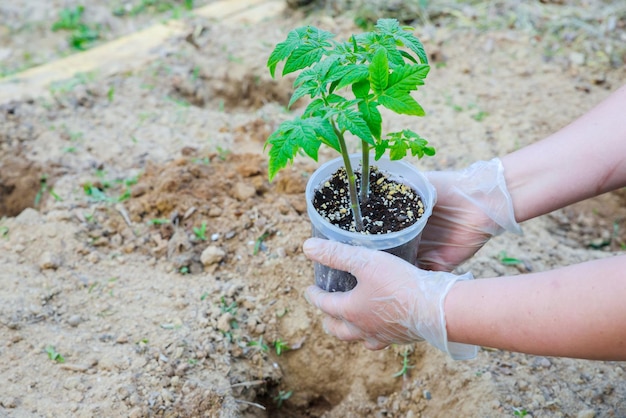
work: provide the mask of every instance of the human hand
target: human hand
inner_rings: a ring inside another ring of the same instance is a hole
[[[347,271],[354,275],[358,282],[355,288],[347,292],[327,292],[316,286],[309,287],[306,292],[307,300],[328,315],[323,322],[324,330],[342,340],[352,341],[362,340],[368,349],[377,350],[394,343],[401,344],[425,340],[455,359],[469,359],[476,355],[476,346],[448,342],[444,309],[444,299],[456,281],[473,279],[470,273],[459,276],[448,273],[421,270],[406,261],[387,253],[316,238],[305,241],[303,248],[305,255],[312,260],[336,269]]]
[[[418,252],[418,267],[430,270],[451,271],[457,266],[471,257],[492,237],[506,231],[521,234],[521,229],[515,218],[512,200],[507,188],[504,176],[504,170],[500,159],[496,158],[489,161],[479,161],[460,171],[441,171],[424,173],[437,190],[437,202],[423,232]]]

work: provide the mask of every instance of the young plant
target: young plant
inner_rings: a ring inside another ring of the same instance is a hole
[[[68,38],[69,45],[76,50],[85,50],[89,44],[101,38],[98,30],[89,26],[83,22],[84,6],[77,6],[73,9],[65,8],[60,11],[58,20],[52,24],[52,31],[66,30],[71,32]]]
[[[508,265],[513,266],[523,264],[523,261],[517,258],[508,256],[506,252],[502,250],[499,254],[499,258],[500,262],[504,265]]]
[[[378,161],[387,151],[391,160],[402,159],[409,152],[414,156],[434,155],[435,151],[423,137],[408,129],[383,135],[383,118],[379,109],[380,105],[398,114],[422,116],[426,113],[411,93],[423,85],[430,68],[422,43],[414,36],[410,27],[401,27],[396,19],[379,19],[372,32],[353,35],[345,42],[334,41],[334,34],[312,26],[300,27],[290,32],[285,41],[277,44],[266,63],[273,78],[277,65],[284,60],[282,76],[300,71],[294,83],[295,90],[292,95],[289,106],[306,95],[312,99],[300,117],[282,123],[268,138],[265,145],[269,147],[269,176],[270,180],[302,151],[317,162],[319,148],[323,144],[341,153],[347,175],[351,209],[357,231],[364,230],[360,206],[368,200],[369,188],[370,152],[374,150],[374,158]],[[362,159],[360,192],[356,175],[350,161],[346,138],[349,133],[360,140]]]
[[[290,348],[288,343],[284,341],[283,342],[280,338],[276,340],[275,340],[273,344],[275,349],[276,354],[279,356],[284,352],[288,351]]]
[[[291,396],[293,393],[293,391],[284,391],[280,390],[278,394],[273,398],[276,403],[277,407],[277,408],[281,408],[284,401],[288,400]]]
[[[48,355],[49,359],[50,359],[58,363],[63,363],[65,362],[65,358],[59,353],[56,350],[53,346],[50,345],[46,346],[45,351]]]
[[[233,315],[236,315],[238,307],[236,302],[234,302],[234,301],[229,304],[227,304],[227,303],[224,296],[222,296],[220,301],[221,303],[220,309],[222,313],[229,313]]]
[[[248,342],[247,345],[249,347],[254,347],[260,351],[264,352],[268,352],[269,348],[267,344],[263,342],[263,336],[260,336],[258,340],[253,340]]]
[[[170,223],[170,221],[169,219],[159,218],[153,218],[148,221],[149,224],[154,225],[161,225]]]
[[[35,197],[34,202],[34,206],[37,207],[39,206],[43,197],[45,193],[49,193],[56,201],[64,201],[54,190],[52,186],[48,185],[47,180],[47,175],[45,174],[40,177],[40,188]]]
[[[207,225],[206,221],[203,221],[200,227],[193,227],[193,230],[195,237],[203,241],[206,241],[207,239],[206,233]]]
[[[408,348],[403,352],[402,356],[403,358],[402,365],[402,369],[399,371],[393,374],[393,377],[398,377],[408,375],[409,370],[413,368],[410,364],[409,356],[410,352]]]
[[[270,232],[265,231],[261,236],[260,236],[256,239],[254,244],[253,255],[257,255],[259,252],[263,247],[263,242],[271,235]]]

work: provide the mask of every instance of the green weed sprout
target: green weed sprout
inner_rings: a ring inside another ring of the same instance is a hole
[[[49,345],[45,349],[45,351],[48,355],[49,359],[50,359],[58,363],[64,363],[65,359],[61,354],[56,351],[54,347]]]
[[[501,251],[499,254],[499,261],[504,265],[512,265],[510,266],[516,265],[523,264],[523,261],[517,258],[508,256],[505,251]]]
[[[63,30],[70,31],[68,41],[71,47],[77,50],[85,50],[89,44],[100,38],[100,35],[97,29],[92,28],[83,22],[84,6],[77,6],[73,9],[65,8],[60,11],[58,20],[54,22],[51,29],[55,31]]]
[[[220,309],[222,313],[229,313],[233,315],[236,315],[238,307],[237,308],[237,303],[233,301],[229,304],[228,305],[224,296],[222,296],[220,300],[221,304]]]
[[[409,370],[415,366],[410,366],[409,359],[409,349],[407,349],[403,352],[402,357],[403,357],[402,368],[401,370],[393,374],[393,377],[398,377],[408,375]]]
[[[291,396],[293,393],[293,391],[284,391],[280,390],[278,394],[273,398],[276,403],[277,407],[277,408],[281,408],[284,401],[288,400]]]
[[[434,155],[435,151],[423,137],[408,129],[383,135],[383,120],[379,105],[398,114],[420,116],[425,114],[423,108],[411,95],[424,81],[430,69],[423,45],[412,33],[413,27],[401,27],[396,19],[380,19],[371,32],[353,35],[345,42],[335,41],[332,33],[310,26],[301,27],[291,31],[285,41],[278,43],[268,59],[267,66],[273,78],[278,64],[284,61],[282,76],[300,71],[294,83],[295,90],[289,103],[289,107],[299,99],[307,96],[312,99],[300,117],[282,123],[267,139],[266,144],[269,148],[269,180],[302,152],[317,161],[319,148],[323,144],[341,153],[348,178],[350,202],[357,230],[362,232],[363,226],[360,204],[367,201],[369,193],[370,152],[374,149],[376,161],[388,151],[390,159],[398,160],[410,153],[414,156]],[[357,187],[356,177],[350,161],[346,140],[347,132],[360,139],[362,159],[360,196]]]
[[[279,356],[284,352],[288,351],[289,350],[289,346],[287,342],[280,340],[282,339],[276,339],[273,344],[275,349],[276,354]]]
[[[56,201],[64,201],[54,190],[52,186],[48,185],[47,180],[47,175],[45,174],[40,177],[40,187],[35,197],[34,202],[34,207],[38,207],[41,202],[41,200],[46,192],[50,194]]]
[[[200,227],[193,227],[193,231],[196,237],[202,241],[206,241],[207,239],[206,233],[207,225],[206,221],[203,221]]]
[[[254,347],[259,350],[264,352],[268,352],[269,348],[267,344],[263,342],[263,336],[260,336],[258,340],[253,340],[248,342],[247,345],[249,347]]]

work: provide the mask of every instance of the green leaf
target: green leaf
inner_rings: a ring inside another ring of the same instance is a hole
[[[339,152],[341,152],[341,150],[338,138],[329,120],[328,119],[324,119],[317,117],[319,118],[312,118],[308,119],[311,123],[318,137],[325,145],[329,146]]]
[[[305,68],[320,60],[323,54],[323,48],[313,45],[302,45],[295,50],[289,57],[286,62],[282,74],[283,76],[288,74]]]
[[[332,45],[328,41],[336,36],[332,33],[310,25],[300,29],[300,36],[308,42],[318,45],[328,47]]]
[[[388,147],[388,141],[381,141],[376,143],[374,148],[375,150],[375,160],[379,160],[384,154]]]
[[[358,105],[359,110],[367,124],[374,138],[379,139],[381,138],[382,130],[382,116],[377,108],[378,104],[375,102],[369,102],[361,101]]]
[[[313,68],[307,68],[298,75],[294,81],[293,86],[297,88],[305,83],[315,82],[319,77],[318,72]]]
[[[397,41],[391,36],[382,36],[378,35],[377,44],[381,47],[386,51],[390,67],[399,66],[405,66],[405,61],[403,57],[398,48]]]
[[[331,94],[326,97],[326,101],[330,104],[336,104],[334,105],[344,104],[348,102],[345,98],[339,95],[335,94]]]
[[[388,82],[388,86],[378,98],[379,103],[396,113],[419,116],[424,116],[425,112],[419,103],[410,95],[410,91],[416,90],[418,85],[422,85],[424,77],[428,74],[430,67],[426,65],[413,65],[411,66],[398,67],[390,76]]]
[[[341,70],[337,71],[338,63],[338,57],[329,57],[318,62],[314,63],[312,67],[303,70],[294,82],[294,86],[298,86],[305,87],[305,92],[297,91],[299,97],[308,94],[312,97],[325,95],[327,90],[327,86],[329,82],[336,82],[341,76]],[[328,90],[332,91],[332,86]],[[292,99],[293,102],[298,99]],[[297,95],[295,91],[293,95]]]
[[[417,55],[422,64],[428,64],[428,59],[423,46],[419,39],[412,34],[401,27],[396,19],[380,19],[377,21],[376,28],[380,33],[391,36],[395,41],[399,41],[400,43],[408,48]]]
[[[334,80],[330,85],[328,89],[329,93],[333,93],[335,90],[338,84],[339,84],[339,80]]]
[[[327,83],[336,80],[340,79],[342,76],[342,69],[337,70],[339,57],[335,56],[331,56],[333,57],[328,57],[316,63],[313,68],[317,74],[317,80],[322,83]]]
[[[372,90],[377,94],[380,94],[384,91],[388,84],[389,76],[389,65],[386,50],[381,48],[376,51],[369,68],[369,78]]]
[[[293,160],[297,153],[301,149],[312,158],[317,161],[317,153],[321,143],[313,126],[311,120],[316,118],[309,119],[296,119],[292,121],[284,121],[279,127],[267,140],[266,145],[270,145],[269,156],[268,170],[270,182],[274,178],[277,173]]]
[[[317,116],[322,116],[323,112],[323,109],[322,109],[325,105],[324,101],[320,98],[318,98],[309,103],[309,104],[303,113],[303,117],[310,118],[308,117]]]
[[[278,43],[268,59],[267,66],[269,68],[271,76],[274,77],[275,75],[275,69],[278,63],[283,60],[288,58],[291,54],[301,43],[301,39],[298,34],[298,30],[296,29],[291,31],[290,31],[285,41]]]
[[[397,96],[389,95],[386,93],[378,97],[379,103],[385,107],[399,114],[402,114],[418,116],[424,116],[425,112],[419,103],[412,97],[408,93]]]
[[[379,19],[378,18],[375,28],[382,33],[393,34],[402,29],[397,19],[389,18],[383,18]]]
[[[349,85],[355,84],[367,79],[369,74],[369,70],[367,66],[362,64],[356,64],[352,65],[346,66],[346,73],[342,76],[340,81],[337,86],[337,89],[340,89]],[[369,91],[369,85],[368,88]]]
[[[276,174],[287,165],[287,163],[292,162],[293,158],[296,154],[298,149],[292,138],[288,137],[284,133],[277,130],[267,139],[266,146],[270,145],[268,167],[268,176],[270,181],[272,181]]]
[[[436,152],[434,147],[428,146],[428,141],[420,136],[414,132],[409,130],[404,131],[407,137],[407,141],[410,148],[412,156],[417,156],[421,159],[424,155],[433,156]]]
[[[418,57],[422,64],[428,64],[428,58],[423,46],[419,39],[412,34],[404,31],[399,32],[396,37],[403,42],[405,46],[412,50]]]
[[[389,158],[392,160],[399,160],[405,157],[407,151],[409,147],[407,143],[401,140],[398,140],[393,143],[389,148],[390,148],[389,154],[390,154]]]
[[[416,133],[408,129],[398,132],[392,132],[388,134],[386,139],[378,142],[375,148],[376,152],[376,159],[379,159],[388,148],[390,151],[390,160],[398,160],[404,158],[409,150],[410,150],[412,156],[417,156],[421,159],[425,155],[431,156],[435,154],[435,148],[428,146],[428,141]]]
[[[402,66],[396,69],[389,77],[387,92],[385,93],[392,95],[396,95],[395,92],[398,91],[398,95],[401,93],[405,93],[410,91],[417,90],[418,86],[424,85],[424,80],[429,72],[431,66],[419,64],[421,65]]]
[[[319,61],[322,56],[326,53],[326,48],[332,47],[328,40],[334,37],[332,33],[310,26],[295,30],[302,41],[290,54],[286,60],[283,70],[283,75],[306,68]]]
[[[367,79],[354,83],[352,86],[352,90],[355,96],[355,97],[360,98],[365,98],[364,99],[368,97],[370,90],[370,83],[368,79]]]
[[[305,84],[297,88],[292,95],[287,107],[290,108],[292,105],[294,103],[301,98],[307,95],[309,95],[313,96],[316,89],[314,84],[312,85],[308,83]]]
[[[331,33],[311,26],[307,26],[294,29],[288,35],[285,41],[278,43],[268,59],[267,65],[273,78],[277,64],[281,61],[286,60],[285,67],[283,70],[283,75],[305,68],[318,60],[324,52],[325,48],[329,47],[332,45],[327,41],[335,36]]]
[[[418,65],[418,61],[411,55],[407,52],[403,50],[400,50],[400,54],[406,59],[407,59],[413,63]]]
[[[363,118],[361,114],[350,109],[346,109],[338,115],[337,120],[338,127],[342,130],[347,130],[364,141],[372,145],[376,145],[366,121]]]

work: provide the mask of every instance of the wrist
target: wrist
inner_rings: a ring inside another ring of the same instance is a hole
[[[457,286],[474,278],[470,272],[460,275],[455,275],[451,273],[443,272],[429,272],[429,275],[423,282],[426,289],[421,289],[420,293],[424,296],[424,300],[418,302],[418,318],[420,318],[417,328],[417,332],[419,336],[440,350],[446,353],[456,360],[462,360],[474,358],[477,353],[477,347],[451,340],[448,334],[447,323],[446,307],[450,292]]]
[[[472,206],[477,218],[473,220],[481,231],[491,236],[499,235],[505,231],[521,234],[521,229],[516,219],[512,197],[509,191],[502,161],[498,157],[487,161],[478,161],[461,171],[455,180],[452,186],[457,194],[462,197],[464,202]]]
[[[446,329],[448,341],[453,342],[467,342],[472,341],[466,333],[472,328],[467,326],[466,321],[468,317],[466,309],[468,309],[467,303],[468,299],[468,295],[471,291],[471,282],[467,281],[457,281],[451,288],[445,300],[443,309],[446,320]]]

